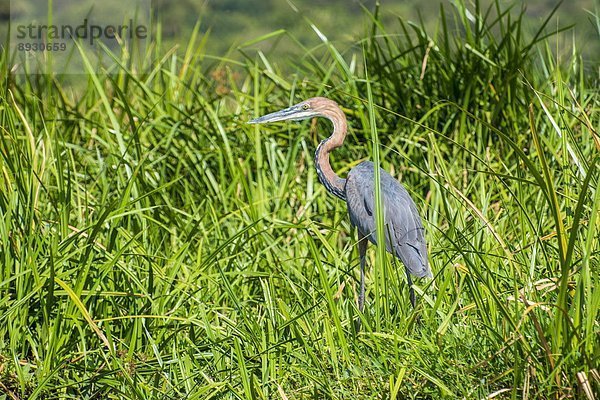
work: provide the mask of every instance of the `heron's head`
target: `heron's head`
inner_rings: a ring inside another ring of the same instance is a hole
[[[314,97],[282,110],[268,114],[247,122],[250,124],[258,124],[290,120],[302,120],[318,116],[330,117],[331,112],[340,111],[339,106],[332,100],[322,97]]]

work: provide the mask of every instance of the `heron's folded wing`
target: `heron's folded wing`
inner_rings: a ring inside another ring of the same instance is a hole
[[[427,250],[422,222],[414,202],[406,190],[401,184],[385,171],[381,169],[381,184],[384,207],[384,227],[386,239],[386,248],[403,262],[411,274],[420,277],[431,276],[427,258]],[[375,204],[374,197],[373,168],[372,163],[362,163],[349,174],[346,190],[347,194],[348,209],[351,221],[363,235],[368,237],[372,242],[376,244]]]

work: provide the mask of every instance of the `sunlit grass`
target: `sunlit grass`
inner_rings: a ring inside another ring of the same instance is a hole
[[[326,56],[317,59],[307,48],[295,74],[282,73],[278,62],[244,47],[245,63],[206,61],[203,38],[195,35],[181,55],[156,48],[158,61],[138,76],[122,69],[117,76],[89,75],[86,89],[77,94],[46,76],[10,76],[4,54],[0,124],[0,390],[13,398],[443,398],[582,398],[598,389],[599,328],[598,155],[600,149],[598,79],[577,55],[558,63],[547,46],[544,27],[537,39],[521,37],[519,19],[460,7],[453,11],[459,31],[443,20],[436,34],[402,21],[396,26],[381,26],[376,12],[369,17],[374,27],[357,47],[343,52],[321,35]],[[365,314],[359,316],[356,304],[359,272],[355,233],[351,230],[344,203],[327,194],[314,173],[313,152],[330,128],[325,122],[252,126],[244,121],[315,95],[331,96],[347,110],[350,127],[346,145],[333,154],[333,166],[341,176],[363,159],[376,159],[408,188],[424,217],[434,282],[416,281],[419,305],[411,309],[403,269],[373,246],[369,252]],[[362,331],[356,334],[354,320],[361,318]],[[260,40],[276,38],[286,32],[276,32]]]

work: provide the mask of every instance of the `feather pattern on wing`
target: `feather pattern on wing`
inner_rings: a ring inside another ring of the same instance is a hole
[[[380,177],[382,200],[384,207],[384,226],[386,241],[386,249],[400,259],[411,274],[420,277],[432,277],[427,257],[427,248],[424,236],[424,228],[414,202],[404,187],[388,173],[381,168]],[[349,172],[345,186],[346,198],[351,223],[365,236],[373,243],[377,243],[375,217],[374,164],[368,161],[360,164]]]

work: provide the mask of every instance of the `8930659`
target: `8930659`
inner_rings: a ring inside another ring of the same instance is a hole
[[[67,47],[67,44],[63,42],[59,43],[53,43],[35,42],[31,43],[25,42],[21,42],[16,45],[18,51],[34,51],[41,52],[46,51],[59,52],[66,51]]]

